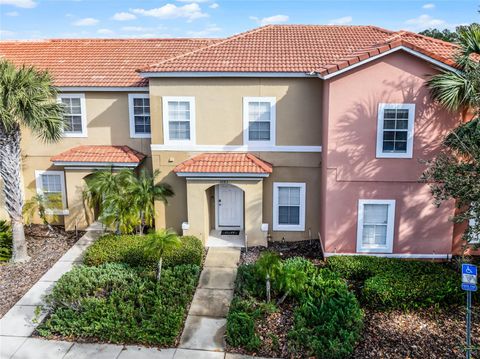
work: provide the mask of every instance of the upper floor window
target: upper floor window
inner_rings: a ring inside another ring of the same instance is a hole
[[[273,97],[244,97],[243,111],[244,113],[244,144],[257,145],[275,145],[275,105],[276,99]]]
[[[357,252],[374,252],[391,253],[393,249],[394,228],[395,206],[395,200],[359,200],[358,209],[357,247]]]
[[[68,210],[66,210],[66,198],[65,183],[64,172],[60,171],[35,171],[37,193],[46,197],[48,208],[46,209],[48,214],[68,214]]]
[[[65,123],[63,137],[87,137],[86,115],[85,102],[85,98],[84,94],[60,94],[58,97],[58,101],[63,104],[64,110],[64,119]]]
[[[415,109],[415,104],[380,104],[378,112],[377,145],[376,156],[379,158],[412,158],[413,154],[414,123]]]
[[[273,230],[284,231],[305,231],[305,201],[306,183],[301,183],[274,182],[273,205]]]
[[[150,105],[149,94],[128,94],[129,104],[130,132],[130,138],[147,138],[151,137],[151,128]]]
[[[164,144],[173,143],[178,143],[193,144],[195,137],[195,101],[194,97],[163,97],[163,118],[164,140]]]

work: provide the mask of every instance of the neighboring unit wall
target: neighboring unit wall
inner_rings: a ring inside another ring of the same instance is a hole
[[[443,136],[460,122],[458,117],[445,111],[433,102],[424,81],[437,71],[426,62],[402,52],[398,52],[326,81],[324,96],[326,116],[324,131],[322,182],[324,190],[322,194],[322,236],[328,253],[356,253],[357,247],[358,200],[363,199],[396,200],[393,245],[393,253],[406,255],[417,254],[432,256],[450,254],[452,250],[453,225],[449,220],[454,207],[452,202],[442,204],[440,208],[435,207],[428,186],[418,182],[425,167],[419,160],[432,159],[439,149]],[[415,104],[413,158],[376,158],[378,108],[380,103]]]
[[[85,228],[88,224],[86,220],[81,192],[84,185],[83,178],[93,171],[89,170],[66,170],[62,167],[54,167],[49,158],[74,147],[82,145],[126,145],[147,155],[150,155],[150,138],[130,138],[128,92],[84,92],[87,126],[87,137],[64,137],[58,143],[46,144],[36,138],[28,131],[24,131],[22,141],[22,163],[25,188],[25,196],[27,200],[36,193],[35,170],[52,170],[65,172],[67,204],[70,214],[66,216],[59,216],[59,223],[65,223],[68,229],[72,229],[76,224],[80,228]],[[151,159],[147,158],[144,164],[151,168]]]
[[[321,168],[321,152],[296,152],[294,146],[321,146],[321,133],[322,129],[321,108],[322,81],[318,79],[297,79],[219,78],[213,79],[203,78],[159,79],[150,79],[151,114],[152,118],[153,169],[160,169],[162,180],[172,185],[175,195],[166,206],[156,202],[157,215],[156,222],[157,227],[173,228],[180,232],[182,223],[188,220],[188,205],[186,180],[175,175],[172,171],[175,166],[199,153],[208,151],[227,152],[234,146],[243,146],[243,97],[276,97],[276,145],[264,151],[257,151],[247,148],[242,149],[273,165],[273,173],[263,180],[263,205],[261,223],[269,223],[269,232],[274,240],[296,240],[309,239],[309,232],[313,238],[317,238],[319,229],[319,204]],[[184,96],[195,97],[195,110],[196,129],[195,144],[187,146],[178,145],[173,149],[161,148],[164,141],[162,100],[163,96]],[[286,232],[282,231],[273,231],[273,182],[293,182],[306,183],[306,210],[305,231]],[[292,146],[289,152],[275,152],[275,146]],[[201,233],[207,231],[202,226]],[[249,214],[245,213],[246,221]]]

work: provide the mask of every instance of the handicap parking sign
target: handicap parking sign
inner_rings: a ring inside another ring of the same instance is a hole
[[[462,289],[468,291],[476,291],[477,277],[477,268],[475,265],[467,264],[462,264]]]

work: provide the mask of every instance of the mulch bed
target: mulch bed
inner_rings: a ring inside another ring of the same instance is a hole
[[[0,262],[0,317],[2,317],[55,263],[77,240],[75,236],[75,232],[67,232],[61,227],[54,226],[54,232],[49,232],[45,226],[35,225],[25,226],[25,232],[27,243],[28,253],[31,258],[29,262],[22,264],[5,263]],[[84,234],[79,231],[78,239]]]
[[[384,312],[365,309],[364,330],[351,359],[390,358],[420,358],[424,359],[449,358],[464,358],[466,354],[463,350],[465,343],[465,307],[443,309],[439,308],[424,309],[408,312],[396,311]],[[305,358],[305,354],[299,353],[293,356],[288,357],[286,349],[287,342],[286,335],[293,324],[292,304],[284,303],[278,312],[268,315],[266,321],[258,325],[256,329],[262,339],[262,348],[256,353],[249,353],[239,348],[228,347],[226,351],[265,357]],[[320,247],[318,241],[303,241],[305,242],[284,243],[274,242],[269,244],[269,249],[278,252],[282,258],[301,256],[308,258],[316,264],[323,265]],[[476,304],[473,309],[472,322],[472,345],[480,345],[480,305]],[[265,248],[253,247],[242,253],[240,263],[245,264],[254,263]],[[480,352],[472,353],[472,357],[480,357]],[[272,332],[276,336],[272,340]]]

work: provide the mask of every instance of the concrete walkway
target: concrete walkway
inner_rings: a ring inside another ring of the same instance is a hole
[[[240,258],[240,249],[236,248],[210,248],[207,254],[203,270],[186,320],[185,327],[180,340],[179,348],[194,350],[201,350],[217,352],[225,351],[224,336],[226,328],[226,318],[232,298],[238,263]]]
[[[232,297],[237,265],[240,257],[240,250],[232,248],[211,248],[208,253],[195,295],[187,319],[179,348],[161,349],[133,346],[105,344],[89,344],[32,338],[31,335],[47,313],[43,312],[37,317],[34,310],[43,303],[43,298],[52,288],[56,281],[74,265],[80,263],[85,249],[102,234],[101,226],[96,224],[87,229],[87,233],[42,277],[0,321],[0,359],[151,359],[253,359],[253,357],[224,352],[224,337],[226,322],[226,317]]]

